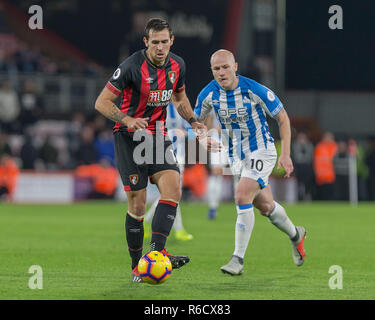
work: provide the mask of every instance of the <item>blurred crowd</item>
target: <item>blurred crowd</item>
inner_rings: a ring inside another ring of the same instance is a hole
[[[73,114],[70,119],[60,120],[45,119],[39,120],[38,116],[43,112],[42,102],[36,96],[30,97],[16,94],[15,98],[18,102],[17,112],[13,112],[12,116],[0,118],[0,154],[1,170],[6,170],[4,166],[5,162],[13,167],[23,170],[51,171],[62,170],[73,170],[77,177],[91,179],[94,183],[93,197],[98,198],[113,197],[117,182],[118,175],[115,167],[112,126],[104,117],[94,113],[90,115],[78,112]],[[14,179],[7,178],[0,182],[3,195],[6,187],[9,191],[15,189],[9,186],[14,184]],[[26,86],[32,88],[32,83],[28,83]],[[14,119],[8,122],[10,118]]]
[[[292,144],[292,157],[294,165],[294,174],[297,181],[298,201],[323,200],[333,200],[342,201],[349,200],[349,186],[350,158],[352,157],[356,172],[357,177],[358,199],[362,201],[371,201],[375,200],[375,136],[368,137],[366,141],[362,141],[358,143],[352,139],[339,138],[335,139],[333,132],[325,132],[322,136],[321,140],[314,145],[309,139],[307,134],[303,132],[299,132],[294,140]]]
[[[5,171],[10,175],[16,175],[18,170],[73,170],[77,176],[94,180],[96,184],[93,197],[112,197],[115,191],[118,179],[118,175],[115,166],[112,127],[112,123],[100,115],[95,113],[90,115],[78,112],[74,113],[69,120],[40,120],[39,116],[43,111],[42,97],[37,95],[34,91],[33,82],[25,82],[23,90],[12,98],[18,101],[18,112],[9,112],[13,117],[13,121],[7,121],[11,116],[0,118],[0,170],[2,178],[0,182],[0,193],[5,193],[5,189],[14,190],[14,183],[10,183],[11,178],[6,178]],[[292,157],[294,165],[294,176],[297,182],[298,201],[325,200],[349,200],[349,159],[352,154],[356,160],[358,193],[359,201],[375,200],[375,137],[370,137],[357,143],[351,139],[335,138],[334,134],[330,132],[324,133],[320,141],[316,142],[311,141],[306,133],[298,132],[292,142]],[[282,176],[284,172],[275,170],[272,175],[277,178]],[[11,89],[6,83],[2,88],[3,92]],[[279,140],[276,147],[279,148]]]
[[[67,58],[65,60],[61,59],[55,59],[49,55],[43,54],[37,46],[31,47],[25,43],[18,40],[11,50],[0,45],[0,73],[13,74],[18,72],[27,74],[38,73],[42,73],[46,75],[63,75],[65,74],[74,75],[95,76],[101,74],[101,69],[95,63],[87,63],[85,64],[75,59]]]

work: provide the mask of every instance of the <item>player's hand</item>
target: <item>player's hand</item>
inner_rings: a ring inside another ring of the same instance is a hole
[[[203,124],[197,121],[191,124],[192,128],[196,134],[198,138],[205,137],[207,134],[207,127]]]
[[[222,148],[222,146],[220,142],[211,137],[207,137],[207,149],[209,152],[216,153],[220,152]]]
[[[140,129],[144,129],[147,128],[148,124],[149,117],[143,118],[135,118],[128,116],[127,116],[123,122],[128,128],[134,131],[136,131]]]
[[[278,161],[278,168],[277,166],[278,171],[282,167],[285,169],[286,173],[284,176],[284,178],[289,178],[294,169],[292,161],[290,157],[290,156],[281,154]]]
[[[204,135],[206,136],[200,136],[202,137],[197,136],[197,139],[199,143],[200,144],[208,151],[214,153],[220,152],[222,148],[222,146],[219,141],[218,141],[211,137]]]

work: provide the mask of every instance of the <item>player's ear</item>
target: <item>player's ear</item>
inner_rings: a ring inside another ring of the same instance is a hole
[[[235,72],[239,71],[238,70],[238,64],[236,61],[234,67],[235,65]]]
[[[171,47],[173,45],[174,39],[174,35],[172,35],[170,39],[171,41]]]
[[[143,37],[143,41],[144,41],[146,47],[148,47],[148,41],[146,37]]]

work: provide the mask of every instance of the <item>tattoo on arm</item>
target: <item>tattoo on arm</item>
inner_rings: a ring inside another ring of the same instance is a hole
[[[126,116],[123,112],[121,112],[117,106],[114,103],[105,101],[105,103],[102,103],[100,107],[96,109],[102,114],[102,115],[111,120],[115,122],[122,123],[123,118]]]
[[[188,121],[190,118],[194,117],[194,115],[191,108],[182,103],[180,103],[180,104],[177,108],[178,113],[186,120]]]
[[[113,108],[110,111],[110,119],[116,122],[122,123],[121,122],[122,120],[125,116],[125,114],[119,110],[117,106],[114,104],[112,104]]]

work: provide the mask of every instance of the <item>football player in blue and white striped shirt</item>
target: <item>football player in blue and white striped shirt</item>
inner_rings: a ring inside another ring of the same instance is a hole
[[[269,176],[276,163],[277,156],[273,138],[270,133],[266,118],[266,114],[277,120],[279,126],[282,148],[278,163],[278,168],[283,167],[286,172],[285,177],[289,177],[293,170],[293,166],[290,156],[291,130],[288,115],[279,99],[272,91],[253,80],[237,74],[238,65],[232,53],[223,49],[215,52],[211,57],[210,63],[214,79],[199,93],[195,109],[195,116],[202,122],[213,108],[221,125],[223,144],[226,150],[233,174],[238,181],[235,191],[235,200],[237,211],[237,218],[235,232],[235,250],[228,264],[221,267],[222,272],[234,275],[241,275],[243,271],[243,261],[254,224],[254,211],[253,206],[257,208],[263,216],[268,217],[269,221],[289,236],[292,244],[293,262],[298,266],[303,264],[305,256],[303,244],[306,232],[305,228],[294,225],[287,215],[283,207],[273,200],[271,188],[268,183]]]

